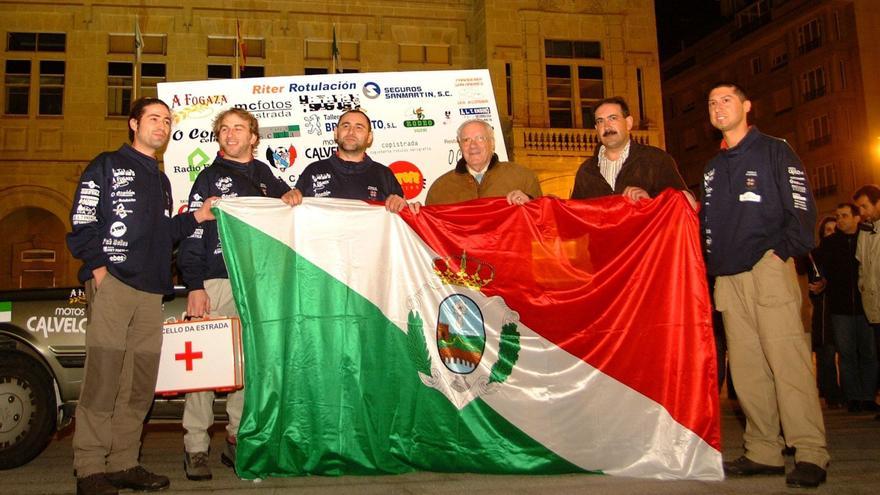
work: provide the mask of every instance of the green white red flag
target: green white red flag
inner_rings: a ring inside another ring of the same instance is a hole
[[[244,198],[219,201],[216,211],[226,260],[242,320],[245,357],[245,407],[238,438],[237,471],[243,477],[400,473],[412,470],[542,474],[589,471],[636,477],[718,480],[722,478],[718,402],[710,308],[698,236],[697,219],[681,193],[670,191],[653,200],[634,205],[618,197],[578,202],[543,199],[518,207],[498,198],[395,214],[359,201],[309,199],[293,209],[272,198]]]

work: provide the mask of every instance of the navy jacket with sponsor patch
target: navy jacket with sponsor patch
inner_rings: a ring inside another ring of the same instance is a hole
[[[815,206],[804,169],[799,159],[786,141],[761,133],[754,125],[735,147],[721,150],[706,166],[702,188],[701,230],[708,275],[732,275],[750,270],[768,249],[783,259],[808,253],[814,245],[813,229],[816,218]]]
[[[404,194],[397,179],[389,168],[379,163],[375,162],[368,156],[361,162],[351,162],[343,160],[336,155],[327,159],[316,161],[307,166],[297,181],[296,186],[305,197],[327,197],[384,202],[388,196],[395,194],[403,198]]]
[[[192,212],[202,206],[203,200],[214,195],[223,198],[261,196],[280,198],[291,189],[287,184],[273,174],[268,165],[258,160],[252,160],[248,165],[224,159],[218,155],[212,164],[200,172],[193,185],[189,197],[189,207]],[[184,282],[190,290],[203,289],[205,280],[228,277],[218,234],[216,221],[207,221],[197,227],[191,236],[181,242],[178,254],[178,265]]]
[[[85,262],[79,272],[79,280],[83,283],[92,278],[92,270],[105,266],[112,275],[127,285],[146,292],[165,294],[173,291],[171,271],[173,245],[192,233],[197,224],[192,213],[172,216],[172,201],[170,183],[154,158],[143,154],[126,144],[116,151],[102,153],[89,164],[80,178],[71,214],[72,230],[67,236],[67,244],[73,256]]]

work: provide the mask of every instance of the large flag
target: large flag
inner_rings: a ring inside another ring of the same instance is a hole
[[[419,215],[387,213],[382,207],[354,201],[309,198],[293,209],[272,198],[245,198],[219,201],[217,214],[225,257],[244,328],[245,408],[239,431],[236,469],[241,477],[398,473],[416,470],[452,472],[531,473],[597,472],[638,477],[717,480],[722,478],[718,404],[710,308],[695,215],[681,193],[670,191],[655,199],[634,205],[618,197],[572,203],[547,198],[512,207],[503,199],[480,200],[451,206],[424,207]]]

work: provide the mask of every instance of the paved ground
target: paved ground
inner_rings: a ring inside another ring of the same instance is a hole
[[[384,494],[464,494],[471,495],[494,494],[676,494],[746,494],[750,495],[792,493],[843,494],[880,494],[880,421],[875,421],[872,414],[856,415],[838,409],[824,411],[832,463],[829,469],[829,482],[816,490],[788,489],[782,477],[731,479],[722,482],[654,481],[591,475],[529,476],[496,476],[465,474],[418,473],[394,476],[354,477],[316,477],[269,479],[258,483],[238,480],[231,471],[220,464],[218,454],[212,454],[214,480],[207,482],[192,482],[185,479],[182,469],[182,435],[179,423],[164,422],[148,425],[142,460],[147,467],[172,477],[171,490],[162,493],[193,493],[198,492],[248,494],[354,494],[361,495]],[[12,470],[0,472],[1,495],[72,493],[74,488],[72,469],[71,428],[56,437],[44,453],[28,465]],[[742,427],[735,413],[735,403],[727,401],[722,403],[722,422],[725,459],[732,459],[740,455]],[[219,453],[223,442],[222,428],[217,428],[213,440],[212,451]],[[794,461],[788,457],[789,470]]]

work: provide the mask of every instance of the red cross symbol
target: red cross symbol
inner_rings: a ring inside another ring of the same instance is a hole
[[[175,353],[175,360],[186,360],[186,371],[193,371],[193,362],[195,359],[199,359],[203,358],[203,352],[192,352],[192,341],[185,341],[185,353]]]

